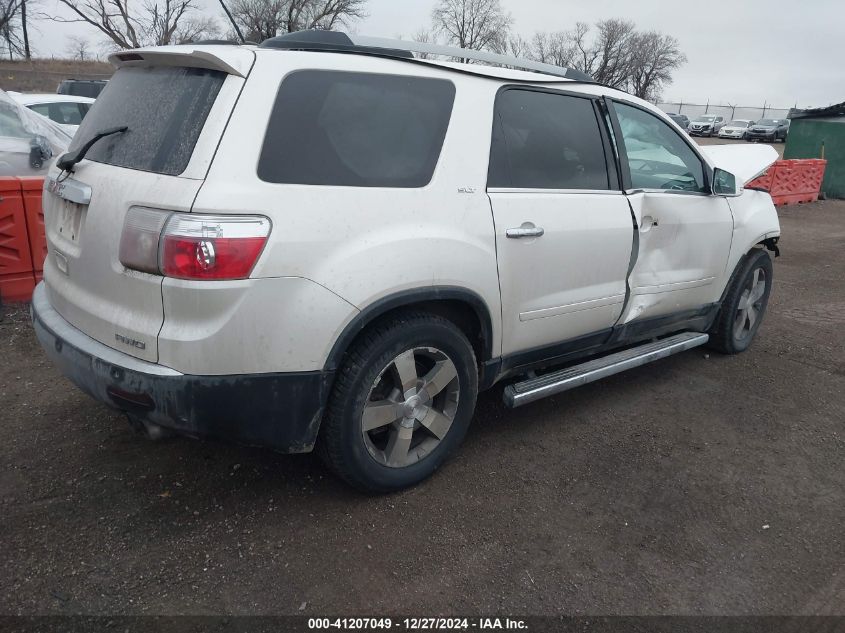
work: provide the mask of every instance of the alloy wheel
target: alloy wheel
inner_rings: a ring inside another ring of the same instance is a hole
[[[415,464],[431,453],[448,434],[457,412],[460,393],[460,382],[455,364],[443,351],[430,347],[418,347],[401,352],[382,370],[372,386],[361,416],[361,428],[367,449],[372,457],[384,466],[402,468]]]
[[[752,333],[757,322],[762,315],[763,304],[766,288],[766,272],[761,268],[757,268],[748,276],[747,281],[739,300],[733,328],[733,332],[735,340],[744,340]]]

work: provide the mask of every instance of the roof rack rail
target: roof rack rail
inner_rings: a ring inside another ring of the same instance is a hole
[[[347,34],[339,31],[315,30],[303,30],[267,39],[260,44],[260,48],[273,48],[287,50],[292,50],[334,52],[353,52],[376,54],[407,59],[413,59],[412,51],[394,47],[369,47],[356,44]]]
[[[481,51],[442,45],[346,34],[342,32],[317,30],[309,30],[291,33],[281,36],[270,38],[261,43],[261,48],[273,48],[291,50],[305,50],[370,54],[403,59],[413,59],[413,53],[447,57],[481,62],[485,64],[541,73],[560,78],[584,82],[594,82],[589,75],[577,70],[510,56]]]

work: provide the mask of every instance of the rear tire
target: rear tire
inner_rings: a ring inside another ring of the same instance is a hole
[[[725,354],[735,354],[745,351],[750,345],[763,319],[772,287],[773,271],[771,258],[765,250],[754,249],[745,259],[735,275],[710,334],[709,347]]]
[[[318,452],[331,470],[352,486],[368,492],[388,492],[412,486],[432,475],[463,441],[474,411],[478,387],[477,367],[472,347],[464,334],[448,320],[428,313],[410,312],[399,314],[370,327],[354,343],[346,354],[336,377],[318,439]]]

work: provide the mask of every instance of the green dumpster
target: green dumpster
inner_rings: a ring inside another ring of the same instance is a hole
[[[803,110],[793,109],[788,116],[791,121],[784,153],[784,159],[825,158],[827,162],[824,180],[820,191],[828,198],[845,198],[845,102],[827,107]]]

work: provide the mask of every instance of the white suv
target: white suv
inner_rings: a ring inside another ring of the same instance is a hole
[[[769,296],[779,223],[769,194],[741,187],[777,158],[769,146],[699,148],[658,108],[565,69],[482,53],[321,32],[292,34],[255,46],[195,45],[145,49],[111,55],[118,70],[83,122],[68,153],[58,160],[45,184],[44,207],[49,253],[32,305],[34,326],[45,351],[71,380],[148,431],[227,439],[286,452],[319,451],[336,473],[359,488],[384,491],[411,485],[431,474],[460,443],[470,424],[478,391],[506,380],[505,401],[516,406],[705,342],[728,354],[746,349],[759,327]],[[412,51],[483,61],[486,65],[415,59]]]

